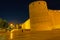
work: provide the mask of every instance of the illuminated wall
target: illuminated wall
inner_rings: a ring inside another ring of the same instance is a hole
[[[26,20],[22,25],[22,29],[31,29],[30,24],[30,19]]]
[[[50,10],[48,11],[52,19],[52,21],[54,25],[53,29],[59,28],[60,30],[60,10]]]
[[[51,30],[51,27],[52,23],[51,25],[52,22],[50,17],[48,13],[48,9],[46,3],[47,2],[41,1],[34,1],[36,2],[32,2],[29,6],[29,10],[30,18],[31,26],[32,30]]]
[[[45,1],[36,1],[29,4],[29,11],[30,19],[31,29],[34,30],[38,31],[51,30],[55,28],[60,28],[59,25],[60,27],[60,11],[58,10],[49,10],[47,7],[47,5]]]

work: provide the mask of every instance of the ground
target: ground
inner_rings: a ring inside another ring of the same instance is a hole
[[[21,30],[15,30],[11,32],[0,32],[0,40],[60,40],[60,30],[56,30],[48,31],[34,31],[36,32],[32,31],[26,31],[22,32]]]

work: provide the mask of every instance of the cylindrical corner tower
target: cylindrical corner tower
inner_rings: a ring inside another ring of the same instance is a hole
[[[30,22],[32,30],[37,31],[47,30],[51,30],[51,26],[50,28],[51,24],[51,20],[50,19],[52,18],[49,17],[47,5],[45,1],[36,1],[29,4],[29,10],[30,18]]]

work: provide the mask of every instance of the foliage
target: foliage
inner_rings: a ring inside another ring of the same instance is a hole
[[[8,28],[8,22],[7,21],[2,19],[1,17],[0,20],[0,28]]]

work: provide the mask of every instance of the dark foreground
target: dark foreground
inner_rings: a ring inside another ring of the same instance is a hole
[[[40,31],[36,32],[32,32],[26,31],[22,32],[21,30],[14,30],[10,32],[0,32],[0,40],[60,40],[60,30],[47,31],[42,31],[38,32]]]

